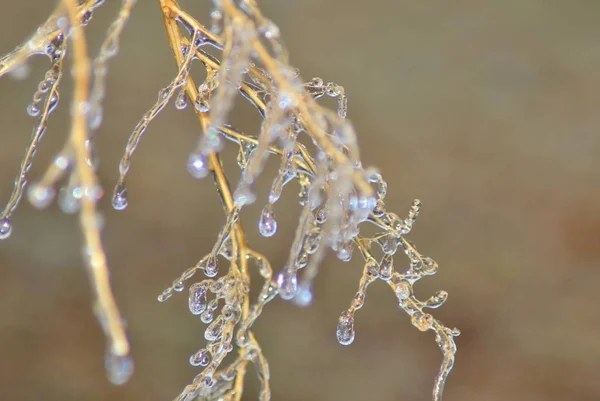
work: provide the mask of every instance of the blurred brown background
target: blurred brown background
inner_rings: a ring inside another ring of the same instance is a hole
[[[365,165],[378,165],[389,183],[388,207],[403,216],[414,197],[424,200],[424,209],[411,237],[422,251],[439,261],[440,272],[417,287],[422,299],[438,288],[450,292],[449,302],[434,314],[451,326],[462,328],[456,367],[446,386],[446,401],[547,400],[600,400],[600,317],[598,296],[600,251],[600,2],[592,0],[418,1],[261,1],[265,13],[279,24],[296,65],[306,80],[316,76],[344,85],[349,96],[349,115],[358,132]],[[24,202],[14,217],[14,236],[0,244],[0,399],[9,401],[130,400],[170,400],[199,371],[186,361],[203,343],[203,325],[187,311],[185,295],[160,305],[155,298],[170,281],[207,252],[224,220],[211,181],[194,181],[185,171],[185,160],[200,131],[191,111],[177,112],[171,104],[150,127],[134,158],[129,181],[130,208],[123,212],[110,211],[108,196],[101,202],[108,221],[104,234],[116,295],[129,324],[137,370],[131,382],[122,387],[111,387],[103,373],[104,340],[91,312],[89,284],[80,259],[77,219],[61,214],[55,205],[40,213]],[[357,315],[357,339],[350,348],[335,342],[335,321],[356,290],[360,267],[329,259],[323,267],[312,307],[304,309],[278,300],[268,306],[255,328],[270,363],[274,401],[329,400],[428,401],[441,356],[431,333],[420,334],[397,308],[391,292],[381,283],[370,288],[365,307]],[[108,191],[115,182],[118,162],[130,130],[176,72],[155,1],[140,1],[124,34],[120,56],[111,63],[105,121],[99,133],[100,177]],[[48,62],[36,58],[25,81],[0,80],[0,196],[5,203],[33,125],[24,111]],[[251,243],[268,255],[277,268],[285,261],[298,211],[292,202],[297,188],[290,184],[287,203],[277,207],[281,231],[269,241],[257,237],[256,219],[272,175],[266,172],[259,204],[243,216]],[[0,52],[5,53],[30,34],[52,9],[54,2],[0,0]],[[60,108],[53,116],[31,175],[37,178],[65,138],[70,82],[63,88]],[[88,27],[93,55],[118,3],[111,1],[101,8]],[[234,120],[256,131],[256,118],[248,107],[241,107]],[[205,22],[207,1],[182,3]],[[234,146],[229,146],[227,168],[234,179],[240,174],[233,164]],[[256,399],[256,379],[249,379],[246,400]]]

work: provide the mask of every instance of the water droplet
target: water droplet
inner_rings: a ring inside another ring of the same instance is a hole
[[[360,291],[356,293],[352,300],[352,306],[356,309],[360,309],[364,305],[365,299],[365,292],[360,292]]]
[[[35,117],[39,115],[40,111],[39,105],[35,103],[32,103],[28,105],[26,109],[28,115],[32,117]]]
[[[280,36],[280,31],[277,25],[271,21],[268,21],[260,27],[260,30],[267,39],[276,39]]]
[[[304,250],[309,254],[314,254],[317,250],[319,246],[320,240],[321,240],[320,231],[316,230],[307,233],[304,240]]]
[[[113,209],[118,210],[124,210],[128,206],[127,191],[126,187],[122,184],[118,184],[114,191],[112,199],[112,203]]]
[[[268,204],[263,210],[258,225],[260,234],[265,237],[271,237],[276,233],[277,229],[277,223],[272,205]]]
[[[309,81],[309,85],[316,87],[322,87],[324,82],[322,81],[324,80],[318,77],[316,77]]]
[[[201,321],[206,324],[211,323],[214,317],[214,313],[210,310],[207,309],[200,315]]]
[[[85,26],[86,25],[88,24],[92,17],[92,11],[89,10],[85,12],[84,13],[81,18],[81,25]]]
[[[12,224],[8,217],[5,217],[0,219],[0,240],[7,239],[10,235],[12,231]]]
[[[203,367],[208,365],[210,361],[210,353],[205,349],[201,349],[190,357],[189,359],[189,363],[193,366],[203,366]]]
[[[305,252],[303,252],[297,257],[296,262],[296,267],[300,268],[299,269],[303,268],[307,265],[308,261],[308,254]]]
[[[447,299],[449,294],[445,291],[441,290],[442,291],[438,291],[432,296],[424,303],[424,306],[430,308],[437,308],[443,305]]]
[[[305,283],[300,285],[294,298],[294,303],[300,306],[307,306],[311,304],[313,299],[313,295],[312,290],[309,284]]]
[[[160,302],[164,302],[169,299],[172,295],[172,294],[171,290],[167,289],[157,297],[157,300]]]
[[[244,183],[240,183],[240,184],[234,193],[234,200],[236,204],[241,206],[243,205],[252,204],[256,200],[256,196],[248,185]]]
[[[207,309],[214,312],[215,311],[218,309],[219,305],[219,300],[217,299],[212,299],[208,304]]]
[[[393,255],[396,251],[398,246],[398,239],[394,236],[390,234],[380,237],[379,242],[380,244],[384,253],[389,255]]]
[[[130,355],[118,355],[109,350],[107,353],[105,360],[105,366],[108,378],[110,382],[116,385],[121,385],[127,382],[133,374],[134,368],[133,361]]]
[[[395,287],[395,291],[396,295],[399,299],[399,300],[403,301],[409,298],[412,293],[412,288],[410,284],[408,282],[404,281],[400,281]]]
[[[376,261],[372,259],[370,259],[365,263],[365,268],[370,276],[376,279],[379,275],[380,268]]]
[[[59,192],[58,201],[59,206],[63,213],[70,214],[74,214],[79,210],[81,202],[80,198],[76,197],[73,190],[67,187],[63,187]]]
[[[346,311],[341,314],[338,323],[336,333],[337,339],[339,343],[343,345],[347,345],[351,344],[354,340],[355,336],[354,321],[353,315]]]
[[[411,322],[415,327],[421,331],[425,331],[429,330],[432,326],[433,322],[433,317],[431,316],[433,315],[420,313],[415,315],[411,318]]]
[[[178,95],[175,101],[175,106],[178,110],[182,110],[186,108],[187,104],[187,100],[185,92],[186,91],[182,89],[180,93]]]
[[[216,341],[221,338],[222,334],[223,324],[223,316],[219,315],[216,320],[209,325],[206,329],[204,335],[206,341],[211,342]]]
[[[192,153],[188,159],[187,168],[189,173],[195,178],[199,179],[203,178],[207,176],[209,172],[209,165],[208,158],[205,154],[201,153]]]
[[[380,264],[380,270],[379,275],[381,279],[386,280],[386,281],[390,279],[393,273],[394,268],[393,265],[393,259],[392,255],[388,254],[386,254],[383,258]]]
[[[327,217],[327,211],[325,208],[321,208],[317,210],[314,215],[316,225],[317,224],[322,224],[326,221]]]
[[[337,255],[338,259],[344,262],[346,262],[350,261],[352,257],[353,247],[351,242],[347,242],[343,244],[342,244],[339,249],[338,248]]]
[[[205,311],[207,307],[207,292],[206,287],[198,283],[196,283],[190,287],[189,294],[189,308],[191,313],[195,315],[199,315]]]
[[[295,272],[290,271],[286,268],[284,268],[284,271],[279,274],[277,278],[277,283],[279,287],[279,294],[281,298],[285,300],[289,300],[293,298],[296,294],[297,290],[297,277]]]
[[[54,197],[55,193],[53,187],[46,186],[40,183],[34,183],[29,186],[27,194],[29,202],[36,208],[41,209],[48,207],[52,201]]]
[[[211,255],[208,255],[203,262],[200,267],[204,272],[204,274],[208,277],[213,277],[217,275],[218,273],[218,263],[217,258]]]
[[[201,93],[196,97],[194,104],[194,106],[198,111],[206,113],[210,110],[210,104],[207,97]]]

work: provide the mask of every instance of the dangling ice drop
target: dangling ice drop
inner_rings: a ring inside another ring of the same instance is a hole
[[[272,205],[268,204],[262,211],[258,226],[259,226],[259,231],[262,236],[267,237],[271,237],[276,233],[277,229],[277,223]]]

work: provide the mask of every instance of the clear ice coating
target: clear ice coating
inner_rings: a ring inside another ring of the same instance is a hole
[[[127,382],[132,376],[134,369],[133,360],[129,354],[123,356],[115,354],[110,349],[107,353],[105,361],[105,366],[108,378],[110,382],[116,385],[121,385]]]
[[[354,318],[352,314],[345,310],[340,316],[338,322],[336,333],[337,339],[340,344],[345,345],[350,345],[354,341],[355,335],[354,322]]]
[[[266,237],[270,237],[274,235],[277,230],[277,221],[275,220],[275,216],[272,204],[268,204],[262,211],[258,226],[259,226],[259,231],[262,236]]]
[[[207,290],[205,286],[198,283],[191,286],[189,292],[189,308],[191,313],[195,315],[199,315],[205,311],[207,307]]]
[[[0,241],[9,237],[12,231],[12,224],[8,217],[3,217],[5,218],[0,218]]]

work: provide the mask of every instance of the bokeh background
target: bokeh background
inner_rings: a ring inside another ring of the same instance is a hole
[[[598,295],[600,278],[600,2],[591,0],[551,1],[522,0],[396,1],[300,1],[261,1],[264,13],[279,24],[295,64],[307,80],[317,75],[345,86],[349,99],[349,115],[358,132],[364,164],[379,166],[389,183],[388,208],[403,216],[413,198],[423,199],[424,209],[411,237],[421,251],[439,261],[440,273],[419,283],[418,292],[425,299],[433,290],[446,289],[451,298],[435,315],[449,325],[462,328],[456,367],[447,384],[446,401],[547,400],[600,400],[600,317]],[[137,370],[131,382],[121,388],[108,384],[103,371],[104,340],[91,312],[90,286],[80,259],[80,240],[76,217],[63,215],[54,204],[48,211],[36,211],[24,201],[14,217],[14,235],[0,244],[0,399],[9,401],[130,400],[169,400],[199,372],[186,361],[203,343],[203,325],[188,313],[184,294],[162,305],[155,298],[177,275],[207,252],[224,220],[211,180],[195,181],[186,173],[185,160],[200,132],[192,112],[168,107],[151,125],[134,158],[129,181],[130,207],[122,213],[110,210],[108,196],[100,202],[106,218],[104,237],[117,299],[128,321]],[[349,348],[338,345],[334,337],[337,318],[354,294],[360,272],[357,263],[346,265],[330,257],[323,266],[312,307],[303,309],[278,300],[269,305],[254,329],[270,362],[274,400],[296,401],[315,400],[428,401],[441,356],[431,333],[419,333],[398,309],[392,293],[381,283],[370,288],[365,307],[357,313],[357,339]],[[99,133],[100,177],[108,192],[117,178],[117,164],[130,131],[176,72],[156,1],[140,1],[123,36],[120,56],[111,63],[105,121]],[[48,61],[36,58],[27,80],[0,80],[0,197],[6,201],[33,123],[24,111]],[[274,159],[264,178],[259,205],[247,211],[243,218],[251,244],[268,255],[276,268],[284,264],[297,217],[294,187],[277,210],[281,231],[268,241],[257,236],[256,220],[277,163]],[[51,10],[54,2],[0,0],[0,52],[7,52],[34,30]],[[70,83],[66,83],[30,176],[38,177],[65,139]],[[88,28],[93,55],[118,4],[110,1],[97,12]],[[255,133],[257,119],[250,107],[240,104],[232,120]],[[207,2],[184,1],[182,5],[206,22]],[[240,173],[234,165],[235,145],[225,152],[227,170],[234,181]],[[256,380],[249,373],[247,400],[256,399]]]

